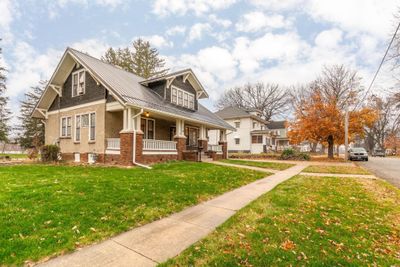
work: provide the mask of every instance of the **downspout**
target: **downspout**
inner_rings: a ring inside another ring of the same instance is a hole
[[[140,163],[136,162],[136,132],[137,132],[136,128],[134,129],[133,130],[133,139],[132,156],[132,163],[136,165],[144,168],[151,169],[151,167],[147,165],[144,165]],[[134,119],[143,114],[144,111],[143,108],[142,108],[139,113],[135,114],[131,119],[133,120],[132,124],[133,122],[134,124]]]

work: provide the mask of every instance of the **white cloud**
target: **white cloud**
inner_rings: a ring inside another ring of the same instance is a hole
[[[208,19],[213,23],[216,25],[220,26],[224,28],[228,28],[232,23],[231,21],[227,19],[223,19],[219,18],[214,14],[212,14],[208,16]]]
[[[264,29],[264,30],[273,29],[284,28],[288,28],[292,23],[283,16],[279,14],[272,14],[266,15],[265,13],[258,11],[248,13],[244,14],[236,25],[236,29],[239,31],[248,32],[255,32]]]
[[[335,28],[335,29],[326,30],[319,33],[315,39],[316,46],[317,45],[323,47],[334,47],[338,45],[342,41],[342,37],[343,33],[341,30]]]
[[[169,47],[173,47],[173,42],[166,39],[162,36],[158,35],[152,35],[148,36],[142,36],[141,38],[150,42],[151,45],[157,48]]]
[[[99,58],[103,55],[110,46],[109,44],[101,40],[97,39],[87,39],[78,42],[72,43],[70,46],[75,49],[81,51],[90,55],[94,57]]]
[[[180,15],[184,15],[190,12],[200,15],[212,11],[224,9],[230,6],[236,2],[236,0],[155,0],[153,4],[153,13],[161,16],[165,16],[173,14]]]
[[[59,59],[60,59],[63,51],[51,49],[47,50],[46,53],[40,54],[29,44],[19,40],[15,45],[11,54],[12,56],[12,63],[9,70],[7,85],[8,89],[7,94],[12,97],[15,97],[28,90],[30,87],[38,84],[40,80],[44,80],[49,79],[57,64]]]
[[[196,23],[190,28],[189,33],[189,34],[186,41],[189,42],[191,42],[197,40],[201,40],[204,34],[211,31],[212,28],[210,24],[208,23]]]
[[[263,8],[267,10],[272,10],[277,11],[289,9],[297,8],[302,6],[302,4],[305,0],[255,0],[251,0],[250,2],[254,5],[260,8]]]
[[[309,15],[318,20],[328,21],[337,25],[343,29],[350,32],[367,32],[382,38],[387,38],[390,31],[393,25],[393,16],[397,9],[399,4],[398,0],[383,0],[379,1],[371,0],[354,0],[350,1],[346,0],[333,0],[327,1],[309,0],[306,9]]]
[[[9,44],[13,41],[14,37],[13,33],[12,33],[10,25],[14,21],[16,17],[19,17],[19,13],[18,8],[16,1],[6,0],[1,0],[0,3],[0,31],[3,45],[5,44]]]
[[[168,29],[167,28],[166,35],[173,36],[183,34],[186,32],[186,26],[181,25],[177,25],[173,27],[172,27]]]

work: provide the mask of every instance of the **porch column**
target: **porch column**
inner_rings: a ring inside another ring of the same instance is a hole
[[[185,151],[186,145],[186,137],[184,134],[184,120],[178,119],[176,121],[176,134],[174,137],[174,141],[178,142],[177,143],[176,145],[177,151],[177,159],[179,160],[183,160],[183,152]]]
[[[133,165],[133,154],[135,154],[136,161],[140,162],[142,155],[143,141],[143,133],[140,129],[140,116],[137,116],[134,120],[133,117],[140,112],[131,108],[126,108],[123,112],[123,129],[120,133],[120,164],[129,166]],[[133,138],[136,133],[136,140],[135,149],[133,146]]]
[[[207,128],[203,125],[202,124],[199,130],[199,133],[198,146],[202,148],[202,151],[207,151],[208,149]]]
[[[123,129],[120,133],[120,164],[123,165],[129,166],[133,165],[132,158],[133,160],[133,137],[134,133],[132,128],[131,127],[130,119],[131,117],[131,108],[125,108],[123,111]]]
[[[223,159],[227,159],[228,158],[227,147],[226,134],[226,130],[221,130],[220,133],[220,138],[219,145],[223,146],[222,147],[222,157]]]

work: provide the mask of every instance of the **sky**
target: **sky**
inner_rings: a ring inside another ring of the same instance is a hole
[[[0,63],[8,69],[7,94],[10,98],[14,121],[19,109],[19,102],[30,87],[50,78],[66,47],[72,47],[99,58],[110,47],[126,47],[139,36],[147,40],[158,49],[171,71],[191,67],[211,97],[202,103],[214,111],[217,98],[227,89],[250,82],[262,82],[277,83],[287,86],[304,84],[317,77],[324,65],[343,64],[359,72],[363,79],[364,87],[368,86],[380,62],[397,23],[394,16],[400,5],[399,0],[221,0],[53,0],[0,0],[0,35],[3,54]],[[373,92],[383,94],[395,85],[390,72],[390,62],[386,62],[373,88]]]

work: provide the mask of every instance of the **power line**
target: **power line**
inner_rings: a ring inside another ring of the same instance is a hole
[[[365,99],[367,95],[372,87],[373,83],[374,83],[379,72],[383,64],[393,42],[396,36],[398,31],[399,31],[400,25],[400,21],[397,27],[387,48],[384,55],[376,72],[366,92],[361,102],[359,103],[362,103]]]

